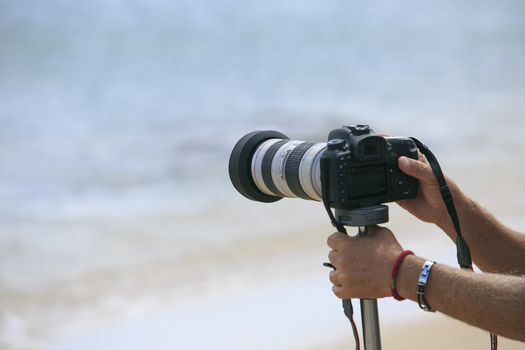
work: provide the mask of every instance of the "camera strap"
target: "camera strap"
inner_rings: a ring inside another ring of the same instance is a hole
[[[411,137],[420,151],[427,159],[430,165],[438,183],[442,197],[457,234],[456,240],[457,256],[458,263],[462,269],[466,269],[473,270],[471,256],[469,247],[462,234],[461,231],[458,215],[453,201],[452,194],[449,188],[437,159],[428,147],[415,138]],[[490,342],[491,350],[496,350],[498,342],[497,339],[497,335],[490,333]]]
[[[462,234],[460,226],[459,219],[453,200],[452,194],[447,184],[440,166],[434,154],[430,151],[428,147],[415,138],[411,137],[420,151],[427,159],[430,165],[438,183],[441,196],[446,206],[449,215],[456,231],[457,260],[460,267],[464,269],[468,269],[472,270],[472,261],[469,247]]]

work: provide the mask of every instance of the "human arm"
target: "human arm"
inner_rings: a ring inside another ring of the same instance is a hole
[[[435,310],[479,328],[515,340],[525,341],[525,277],[488,273],[476,273],[451,267],[437,262],[432,268],[425,293],[428,304]],[[398,293],[403,297],[415,301],[417,300],[416,287],[418,278],[425,259],[415,256],[407,256],[402,264],[396,281]]]
[[[454,181],[446,177],[447,182],[451,191],[459,217],[462,233],[470,248],[473,261],[480,269],[486,272],[505,273],[517,275],[525,275],[525,235],[521,234],[502,224],[486,210],[463,193]],[[398,202],[399,205],[423,221],[433,223],[439,227],[455,242],[456,232],[439,191],[439,187],[429,164],[424,156],[420,155],[419,161],[404,157],[400,158],[398,164],[401,170],[407,174],[416,177],[420,182],[420,193],[416,198]]]
[[[525,277],[493,274],[482,274],[456,269],[437,263],[432,269],[426,291],[427,302],[433,309],[479,328],[516,340],[525,341]],[[398,255],[403,250],[391,232],[387,228],[371,227],[367,236],[361,237],[350,237],[340,233],[335,233],[329,237],[328,244],[332,249],[329,254],[329,260],[336,269],[330,272],[330,280],[334,284],[333,291],[340,298],[379,298],[391,296],[390,288],[391,282],[391,270]],[[422,266],[425,260],[416,256],[407,256],[401,265],[396,281],[398,293],[403,297],[415,301],[417,281]]]

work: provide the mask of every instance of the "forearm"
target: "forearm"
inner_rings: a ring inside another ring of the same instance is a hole
[[[453,191],[454,200],[460,221],[462,233],[470,247],[473,260],[476,265],[482,270],[488,272],[507,273],[515,275],[525,275],[525,235],[519,233],[503,225],[486,210],[465,195],[456,187]],[[446,232],[451,239],[455,240],[456,236],[456,232],[448,214],[445,214],[437,225]]]
[[[441,264],[435,264],[432,269],[425,294],[429,304],[433,309],[474,326],[508,338],[525,341],[525,278],[516,276],[474,273],[457,269]],[[415,256],[407,256],[402,264],[397,277],[397,289],[400,295],[413,301],[417,300],[416,290],[417,282],[424,260]]]

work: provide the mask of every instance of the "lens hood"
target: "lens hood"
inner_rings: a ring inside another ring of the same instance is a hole
[[[237,191],[247,198],[256,201],[269,203],[274,202],[282,198],[278,196],[271,196],[264,193],[259,190],[252,179],[251,168],[252,159],[258,146],[265,141],[271,139],[289,139],[286,135],[276,131],[267,130],[265,131],[255,131],[246,135],[239,140],[234,147],[230,156],[229,163],[229,173],[231,181]]]

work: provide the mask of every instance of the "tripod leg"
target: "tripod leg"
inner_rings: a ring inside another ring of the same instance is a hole
[[[365,350],[380,350],[381,346],[380,331],[378,314],[377,301],[376,299],[361,299],[360,301],[363,335],[364,346]],[[359,226],[358,236],[363,236],[368,234],[368,226]]]
[[[377,301],[376,299],[361,299],[360,302],[363,334],[363,338],[364,346],[365,350],[381,350],[381,344],[379,322],[378,314]]]

